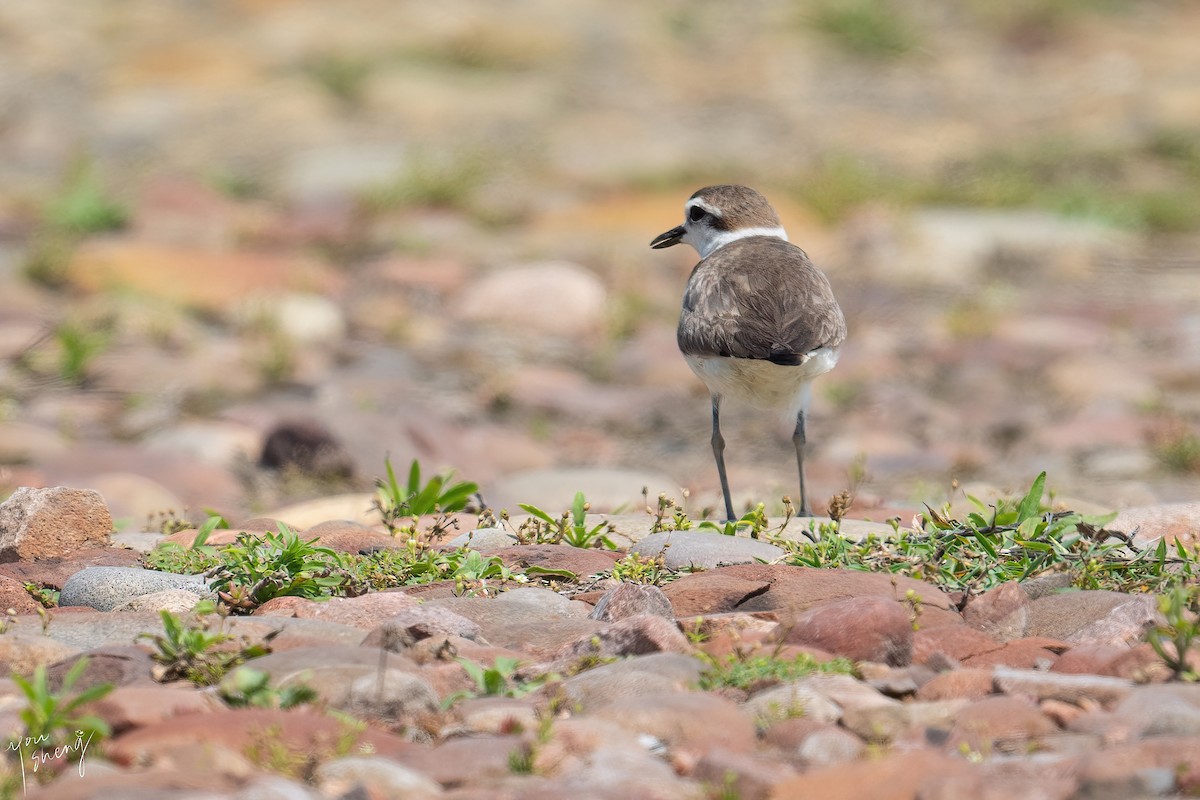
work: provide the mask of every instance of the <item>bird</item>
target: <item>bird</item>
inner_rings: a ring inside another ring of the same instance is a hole
[[[711,445],[721,485],[727,520],[735,520],[724,457],[725,443],[719,424],[722,401],[729,398],[761,410],[780,412],[794,428],[792,436],[799,475],[799,516],[813,516],[805,483],[806,417],[813,380],[835,367],[847,332],[844,315],[834,296],[830,282],[801,248],[789,242],[777,212],[759,191],[743,185],[716,185],[699,189],[684,203],[684,223],[653,238],[650,248],[661,249],[684,243],[694,247],[700,258],[686,284],[677,331],[677,343],[690,368],[707,386],[711,399],[712,423]]]

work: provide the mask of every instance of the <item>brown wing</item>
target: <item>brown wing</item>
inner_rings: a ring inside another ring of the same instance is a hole
[[[813,350],[840,345],[846,336],[845,320],[825,275],[812,264],[800,248],[774,237],[750,237],[724,246],[699,263],[693,271],[685,291],[677,335],[680,348],[686,355],[707,355],[769,360],[775,363],[794,365],[802,363]]]

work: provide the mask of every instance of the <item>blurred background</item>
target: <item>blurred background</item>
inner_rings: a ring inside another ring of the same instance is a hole
[[[477,481],[493,505],[556,504],[583,488],[599,510],[634,501],[640,489],[690,492],[693,510],[717,501],[706,392],[676,351],[673,332],[692,250],[650,251],[649,239],[681,221],[683,200],[708,182],[748,183],[769,195],[791,236],[828,274],[850,322],[842,363],[817,384],[810,430],[810,480],[817,502],[853,485],[857,514],[873,518],[947,498],[952,483],[1021,489],[1043,468],[1059,492],[1104,508],[1195,498],[1200,480],[1200,5],[1186,0],[754,0],[750,2],[279,0],[5,0],[0,5],[0,497],[18,485],[83,485],[103,491],[123,525],[140,525],[151,511],[214,508],[236,519],[296,500],[370,487],[388,453],[401,470],[412,460]],[[724,418],[735,501],[777,501],[795,488],[789,430],[732,408]]]

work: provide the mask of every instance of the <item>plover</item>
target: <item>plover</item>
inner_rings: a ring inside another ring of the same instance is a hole
[[[701,259],[692,272],[685,290],[676,341],[692,370],[710,389],[712,413],[712,448],[721,484],[727,519],[735,519],[723,454],[725,445],[720,429],[720,409],[723,398],[744,401],[756,408],[781,412],[795,424],[793,437],[799,474],[800,516],[812,516],[805,485],[804,460],[806,442],[805,421],[812,380],[835,366],[846,332],[844,317],[825,275],[813,265],[804,251],[790,242],[774,209],[759,191],[740,185],[716,185],[697,190],[684,205],[685,223],[655,237],[649,246],[658,250],[684,242],[695,248]]]

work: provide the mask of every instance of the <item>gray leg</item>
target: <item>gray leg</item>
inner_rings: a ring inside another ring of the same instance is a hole
[[[800,500],[798,516],[812,516],[812,512],[807,500],[804,467],[804,457],[806,445],[805,420],[805,412],[802,408],[797,414],[796,423],[793,435],[793,443],[795,447],[799,476]]]
[[[725,442],[720,432],[719,415],[720,395],[712,394],[712,418],[713,422],[711,443],[717,467],[722,490],[726,513],[726,521],[735,520],[723,454],[725,447]]]

